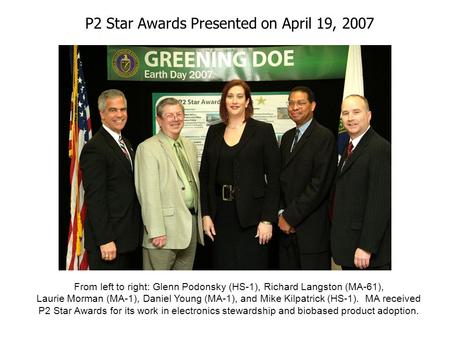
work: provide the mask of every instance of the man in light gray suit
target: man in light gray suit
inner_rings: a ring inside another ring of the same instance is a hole
[[[184,107],[179,101],[173,98],[166,98],[159,102],[156,108],[157,112],[157,121],[160,128],[159,133],[141,143],[137,148],[135,160],[135,182],[138,198],[141,205],[144,225],[143,254],[143,268],[149,270],[192,270],[197,243],[204,244],[201,217],[199,210],[199,188],[197,150],[194,143],[179,135],[184,125]]]

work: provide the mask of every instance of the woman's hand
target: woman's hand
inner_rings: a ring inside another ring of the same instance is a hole
[[[272,224],[269,222],[265,221],[261,221],[258,226],[257,229],[257,233],[255,237],[255,238],[259,238],[259,244],[263,245],[268,243],[272,237]]]

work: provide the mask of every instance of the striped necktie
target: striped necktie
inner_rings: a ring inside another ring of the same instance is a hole
[[[183,170],[187,178],[193,195],[194,205],[195,211],[199,210],[198,209],[198,191],[192,171],[182,151],[180,142],[176,141],[174,144],[177,156],[179,160]]]
[[[130,163],[131,165],[131,161],[130,156],[128,152],[125,144],[121,135],[119,135],[119,144],[122,151],[127,159]]]
[[[299,140],[301,135],[299,128],[296,128],[296,130],[293,142],[291,148],[290,152],[292,152],[295,147],[295,146]]]

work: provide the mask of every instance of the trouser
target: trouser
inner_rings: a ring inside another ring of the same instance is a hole
[[[143,248],[143,270],[192,270],[194,261],[197,243],[197,215],[192,215],[192,231],[190,243],[187,248],[183,249],[153,249]]]

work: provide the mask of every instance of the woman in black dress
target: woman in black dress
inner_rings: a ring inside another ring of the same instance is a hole
[[[272,224],[277,222],[277,215],[279,203],[279,187],[280,155],[274,130],[271,124],[252,119],[253,104],[248,84],[241,80],[232,80],[226,84],[222,92],[220,108],[221,123],[209,127],[203,152],[200,171],[200,184],[201,204],[204,232],[213,242],[213,269],[267,269],[269,260],[267,244],[272,237]]]

